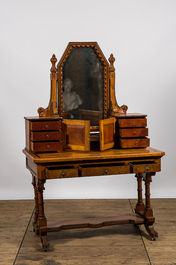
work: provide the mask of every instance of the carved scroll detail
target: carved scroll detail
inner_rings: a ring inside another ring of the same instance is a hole
[[[44,109],[45,108],[41,108],[43,107],[38,108],[38,112],[40,117],[49,117],[53,116],[55,117],[59,117],[57,106],[57,69],[55,65],[57,61],[57,59],[54,53],[51,59],[52,66],[50,70],[51,72],[50,76],[51,84],[50,99],[48,107]]]
[[[115,92],[115,69],[114,65],[115,59],[113,55],[114,54],[111,54],[109,59],[110,65],[109,72],[110,70],[110,100],[111,104],[110,109],[110,114],[114,116],[121,114],[126,114],[126,113],[128,109],[128,107],[126,105],[118,106],[116,99]]]

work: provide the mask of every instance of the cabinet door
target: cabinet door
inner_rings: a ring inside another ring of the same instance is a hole
[[[75,150],[86,151],[90,151],[90,121],[88,120],[73,120],[67,119],[69,120],[64,119],[62,123],[63,139],[63,148],[66,149]]]
[[[99,121],[100,139],[100,149],[101,151],[109,149],[114,147],[115,143],[115,118],[111,118],[102,120]]]

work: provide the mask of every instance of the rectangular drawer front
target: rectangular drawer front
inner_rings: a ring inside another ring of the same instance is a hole
[[[114,164],[110,164],[104,165],[106,164],[92,165],[83,165],[79,167],[80,175],[83,176],[93,176],[108,175],[121,174],[125,174],[130,173],[130,166],[123,163]]]
[[[34,152],[46,152],[57,151],[61,151],[62,149],[62,142],[31,142],[31,150]]]
[[[139,119],[118,119],[118,121],[119,127],[123,128],[138,127],[146,127],[147,125],[147,120],[146,118],[143,118]]]
[[[121,137],[120,142],[120,147],[125,148],[133,148],[144,147],[148,147],[150,144],[150,140],[148,138],[144,138],[128,139],[122,139]]]
[[[45,132],[31,132],[31,140],[34,141],[46,141],[61,140],[62,138],[62,132],[60,131],[47,131]]]
[[[161,165],[158,163],[150,161],[145,161],[147,162],[136,162],[130,163],[131,169],[131,173],[138,173],[153,172],[157,172],[161,170]]]
[[[61,121],[39,121],[37,122],[31,122],[31,131],[41,131],[56,130],[61,130]]]
[[[120,137],[124,138],[135,137],[143,137],[148,136],[148,128],[135,128],[133,129],[120,129],[119,131]]]
[[[48,179],[63,178],[78,177],[78,169],[73,167],[74,166],[65,166],[61,167],[46,168],[46,178]]]

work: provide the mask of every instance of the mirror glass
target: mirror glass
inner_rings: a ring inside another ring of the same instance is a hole
[[[99,124],[99,119],[101,119],[103,114],[103,66],[97,55],[92,47],[73,47],[71,51],[63,65],[62,69],[63,73],[63,117],[65,112],[68,116],[70,112],[70,118],[75,119],[89,119],[91,123],[91,126],[95,126]]]

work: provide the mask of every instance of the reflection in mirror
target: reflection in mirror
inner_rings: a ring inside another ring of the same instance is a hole
[[[71,49],[71,50],[69,55],[63,65],[63,116],[65,112],[71,111],[71,118],[75,119],[79,119],[80,115],[79,113],[79,109],[90,111],[95,111],[98,113],[97,117],[98,117],[97,121],[102,118],[103,110],[103,66],[97,55],[92,47],[75,47]],[[93,125],[98,125],[98,121],[97,123]]]

